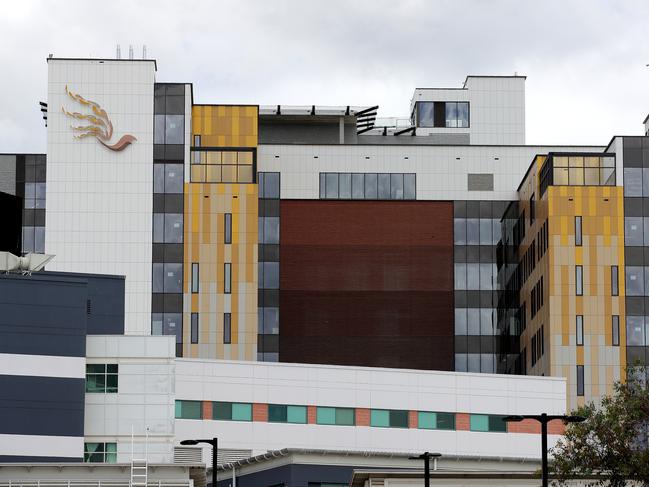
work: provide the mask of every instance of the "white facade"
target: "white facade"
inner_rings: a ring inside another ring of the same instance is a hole
[[[126,279],[125,328],[127,334],[150,334],[152,209],[153,109],[153,94],[155,75],[155,61],[48,59],[47,202],[45,252],[57,256],[48,266],[48,270],[125,275]],[[74,138],[75,132],[70,126],[91,125],[87,120],[74,119],[63,113],[62,106],[69,112],[91,113],[90,108],[71,98],[65,88],[100,105],[108,113],[114,129],[112,144],[127,133],[138,139],[121,151],[112,151],[105,147],[94,137]]]
[[[487,144],[492,145],[520,145],[525,144],[525,76],[467,76],[462,88],[416,88],[411,103],[411,114],[415,107],[416,103],[421,101],[446,102],[469,102],[469,128],[417,128],[417,135],[444,134],[468,134],[471,145]]]
[[[506,415],[515,414],[566,414],[566,382],[564,378],[482,374],[297,364],[176,359],[176,400],[188,400],[300,405]],[[314,424],[304,424],[176,419],[176,439],[219,437],[219,449],[250,449],[254,455],[284,448],[416,453],[433,449],[447,455],[494,457],[538,458],[540,454],[540,438],[538,434],[430,430],[410,428],[381,428],[366,426],[333,426]],[[558,437],[550,434],[549,445],[553,446]],[[203,458],[210,458],[208,449],[203,452]]]
[[[152,336],[144,337],[109,335],[87,336],[87,364],[119,364],[118,393],[85,393],[85,442],[117,443],[117,463],[126,463],[131,461],[131,432],[135,433],[134,452],[136,458],[144,458],[146,441],[149,462],[168,463],[173,462],[175,341],[173,336]]]
[[[367,173],[416,173],[416,200],[518,200],[517,188],[536,154],[546,154],[550,151],[574,151],[601,152],[605,148],[592,146],[430,146],[392,145],[259,145],[257,159],[258,171],[281,172],[281,199],[319,199],[319,172]],[[493,191],[468,191],[468,174],[493,174]]]

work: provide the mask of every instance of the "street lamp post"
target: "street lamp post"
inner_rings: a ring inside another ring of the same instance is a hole
[[[548,487],[548,460],[547,455],[548,451],[547,444],[547,424],[553,420],[561,420],[567,423],[572,423],[583,422],[586,418],[581,416],[569,415],[549,415],[545,413],[538,415],[519,415],[507,416],[503,418],[503,421],[508,422],[519,422],[525,419],[531,419],[537,421],[541,424],[542,471],[542,487]]]
[[[430,458],[437,458],[441,457],[441,453],[435,453],[425,452],[418,456],[408,458],[412,460],[423,459],[424,461],[424,483],[425,487],[430,487]]]
[[[189,445],[196,445],[200,443],[204,443],[212,445],[212,487],[217,487],[217,467],[218,445],[218,438],[209,439],[184,440],[179,443],[186,446]]]

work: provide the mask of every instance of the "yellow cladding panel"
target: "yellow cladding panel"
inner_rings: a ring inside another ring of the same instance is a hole
[[[232,105],[194,105],[192,109],[192,119],[193,135],[201,135],[201,146],[206,147],[256,147],[258,142],[258,106]]]

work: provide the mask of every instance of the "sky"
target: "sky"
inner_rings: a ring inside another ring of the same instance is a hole
[[[526,75],[526,143],[531,144],[565,144],[606,145],[613,135],[642,135],[644,118],[649,112],[649,1],[551,0],[449,0],[325,0],[101,1],[2,1],[0,22],[0,152],[45,152],[46,132],[37,103],[47,97],[47,56],[115,58],[117,43],[121,45],[122,59],[127,57],[130,44],[139,58],[145,44],[148,58],[157,59],[157,82],[193,82],[196,103],[250,103],[262,105],[380,105],[379,117],[408,116],[410,99],[415,87],[461,87],[466,75]]]

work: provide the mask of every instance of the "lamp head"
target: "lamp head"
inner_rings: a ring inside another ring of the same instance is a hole
[[[197,445],[198,443],[198,441],[194,440],[182,440],[180,443],[180,444],[185,446],[192,445]]]
[[[587,419],[586,418],[582,416],[572,415],[570,416],[566,416],[565,418],[565,422],[568,423],[578,423],[583,422]]]

